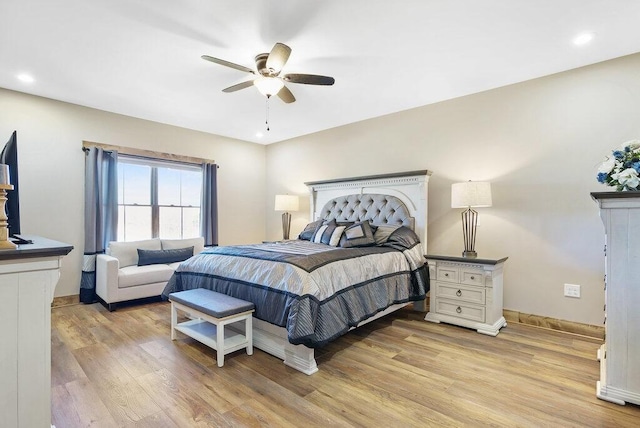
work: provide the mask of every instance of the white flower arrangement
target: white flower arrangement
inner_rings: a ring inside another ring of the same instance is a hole
[[[622,144],[621,148],[613,151],[611,155],[606,157],[604,161],[600,166],[598,170],[597,179],[600,183],[615,187],[617,191],[638,191],[640,184],[640,140],[632,140]]]

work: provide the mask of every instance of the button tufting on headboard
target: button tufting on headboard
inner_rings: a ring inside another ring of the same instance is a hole
[[[409,211],[403,202],[394,196],[378,194],[356,194],[338,197],[327,202],[321,211],[323,218],[327,220],[335,219],[337,221],[370,221],[374,224],[387,224],[402,225],[414,228],[414,218],[410,216]]]

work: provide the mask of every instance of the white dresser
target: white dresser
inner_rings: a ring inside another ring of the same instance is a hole
[[[424,320],[438,323],[443,322],[474,329],[481,333],[496,336],[501,328],[507,324],[503,314],[503,267],[507,258],[495,259],[473,259],[450,256],[426,255],[429,266],[430,278],[430,309]]]
[[[605,342],[597,353],[600,364],[600,379],[597,383],[596,391],[598,398],[620,404],[628,402],[640,405],[640,192],[599,192],[590,194],[600,207],[600,214],[605,230]]]
[[[39,237],[27,236],[34,244],[21,245],[15,250],[0,250],[0,300],[2,307],[0,314],[0,426],[15,428],[51,428],[51,305],[55,287],[59,278],[59,271],[62,257],[70,252],[73,247],[69,245]]]

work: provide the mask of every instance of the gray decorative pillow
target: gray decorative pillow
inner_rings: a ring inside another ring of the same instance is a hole
[[[385,243],[391,234],[401,226],[378,225],[377,229],[374,234],[374,238],[377,246]]]
[[[155,264],[167,264],[184,261],[193,256],[194,247],[193,246],[185,248],[162,250],[151,250],[137,249],[138,255],[138,266],[143,266]]]
[[[372,228],[368,222],[359,222],[347,227],[344,231],[339,245],[344,248],[359,247],[372,246],[376,245]]]
[[[338,226],[335,220],[331,220],[330,222],[326,222],[317,229],[314,233],[311,241],[315,243],[321,243],[332,246],[336,246],[340,243],[340,238],[346,226]]]
[[[317,220],[306,225],[303,231],[299,234],[298,239],[305,240],[311,240],[316,230],[322,225],[323,221],[321,220]]]

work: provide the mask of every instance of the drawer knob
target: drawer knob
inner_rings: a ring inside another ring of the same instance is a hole
[[[450,275],[447,273],[445,273],[444,276],[447,277]]]
[[[475,280],[475,276],[471,276],[470,278],[471,280]]]
[[[460,297],[461,295],[462,297],[462,293],[460,289],[456,292],[456,296]]]
[[[462,310],[460,306],[459,305],[456,309],[456,311],[458,314],[462,312]]]

